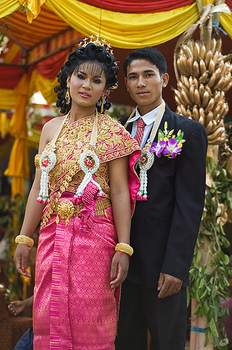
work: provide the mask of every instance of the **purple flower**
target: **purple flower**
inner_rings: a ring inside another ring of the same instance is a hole
[[[171,157],[175,158],[177,154],[182,150],[180,149],[182,148],[178,147],[178,142],[173,138],[172,138],[167,142],[166,147],[163,151],[164,155],[171,155]]]
[[[156,156],[160,158],[161,156],[161,154],[164,149],[166,145],[166,142],[164,141],[160,141],[157,143],[154,142],[152,147],[150,148],[150,152],[154,152],[156,155]]]

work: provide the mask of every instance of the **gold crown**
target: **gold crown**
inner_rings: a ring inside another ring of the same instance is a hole
[[[113,50],[111,46],[106,40],[101,38],[101,36],[97,34],[98,35],[90,35],[90,36],[85,38],[80,42],[78,46],[80,46],[85,47],[88,43],[92,42],[93,43],[97,46],[104,46],[107,51],[112,54],[113,54]]]

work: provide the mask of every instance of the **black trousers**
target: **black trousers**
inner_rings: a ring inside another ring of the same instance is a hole
[[[152,288],[148,288],[138,284],[126,280],[122,286],[118,328],[115,345],[117,350],[147,350],[147,328],[150,331],[152,338],[151,350],[185,350],[187,320],[187,307],[186,288],[182,288],[180,292],[165,298],[159,299],[157,290]]]

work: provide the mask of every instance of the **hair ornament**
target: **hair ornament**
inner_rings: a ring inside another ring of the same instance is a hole
[[[102,39],[100,35],[96,34],[97,35],[90,35],[90,36],[85,38],[79,43],[78,47],[85,47],[88,43],[92,43],[96,45],[97,46],[104,46],[107,51],[108,52],[113,55],[113,50],[110,44],[104,39]]]

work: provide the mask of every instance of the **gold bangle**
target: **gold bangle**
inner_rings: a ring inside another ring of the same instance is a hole
[[[31,238],[27,236],[23,235],[18,235],[15,239],[15,243],[20,244],[24,244],[28,246],[30,249],[34,244],[34,240]]]
[[[118,243],[115,247],[115,251],[120,251],[125,253],[129,255],[129,256],[133,256],[132,255],[134,251],[132,247],[128,244],[121,242],[122,243]]]

